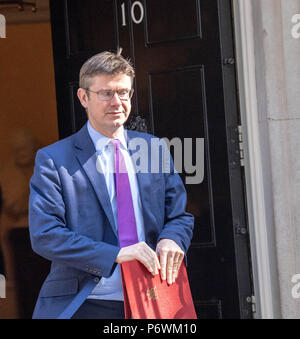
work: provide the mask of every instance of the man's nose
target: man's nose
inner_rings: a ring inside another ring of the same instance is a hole
[[[116,105],[120,106],[122,103],[122,101],[121,101],[117,92],[115,92],[112,99],[111,100],[111,105]]]

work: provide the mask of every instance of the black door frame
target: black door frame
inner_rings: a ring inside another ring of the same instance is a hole
[[[220,21],[221,57],[223,64],[222,70],[223,82],[225,115],[226,123],[228,159],[231,193],[231,199],[233,215],[233,230],[236,255],[236,263],[238,284],[239,288],[240,310],[242,318],[252,318],[252,299],[254,292],[251,261],[250,242],[247,217],[246,197],[245,190],[246,189],[244,168],[241,162],[240,138],[239,127],[241,124],[237,93],[238,94],[235,61],[235,52],[233,26],[233,10],[231,1],[218,0],[218,4]],[[231,22],[227,19],[231,17]]]

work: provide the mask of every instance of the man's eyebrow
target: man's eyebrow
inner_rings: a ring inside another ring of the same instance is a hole
[[[108,89],[104,88],[102,88],[97,91],[100,91],[102,90],[107,91],[116,91],[114,89],[106,88]],[[117,90],[130,90],[130,88],[126,87],[122,88],[118,88]]]

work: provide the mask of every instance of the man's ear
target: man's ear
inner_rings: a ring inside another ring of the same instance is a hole
[[[84,88],[79,88],[77,92],[77,95],[80,101],[82,106],[85,108],[87,108],[88,104],[87,101],[88,103],[88,96],[86,90],[82,89]]]

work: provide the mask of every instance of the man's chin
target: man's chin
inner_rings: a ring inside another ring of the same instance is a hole
[[[112,121],[113,126],[115,126],[117,128],[122,126],[126,123],[127,119],[128,118],[121,117],[120,118],[116,118],[116,119]]]

